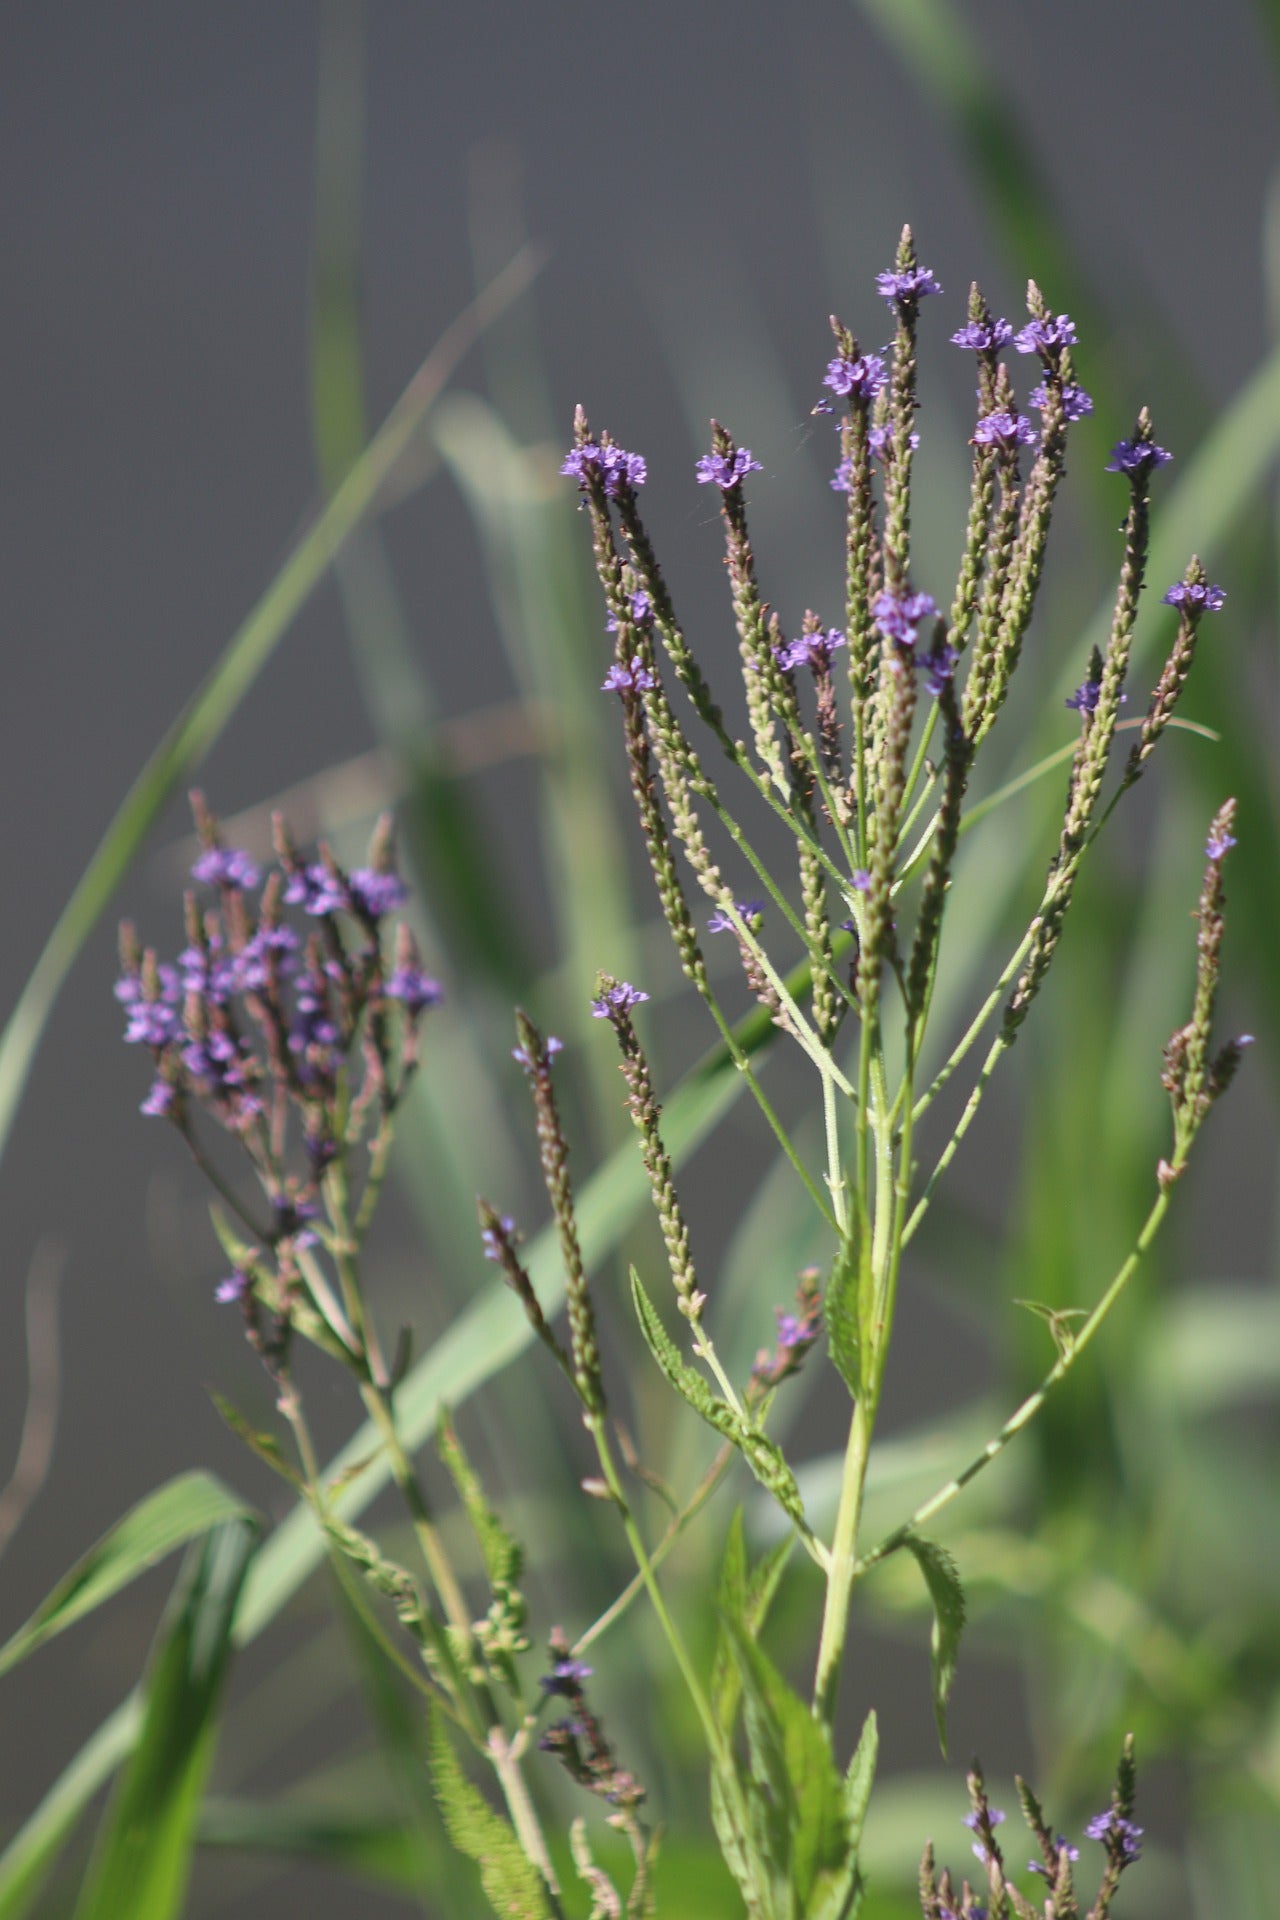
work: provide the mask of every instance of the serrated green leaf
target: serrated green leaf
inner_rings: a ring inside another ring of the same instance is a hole
[[[742,1684],[752,1778],[746,1784],[757,1842],[768,1848],[776,1912],[793,1920],[844,1920],[855,1894],[857,1860],[850,1827],[846,1790],[833,1756],[829,1730],[789,1686],[754,1640],[729,1624]]]
[[[196,1829],[198,1808],[213,1750],[219,1701],[232,1644],[231,1630],[241,1586],[259,1538],[258,1524],[237,1518],[216,1527],[188,1559],[144,1687],[141,1735],[106,1813],[93,1859],[75,1911],[75,1920],[172,1920],[182,1909]]]
[[[860,1843],[874,1778],[878,1755],[878,1721],[873,1709],[868,1712],[858,1744],[845,1775],[845,1798],[852,1842],[856,1850]]]
[[[479,1866],[482,1886],[494,1912],[504,1920],[552,1920],[541,1876],[524,1854],[512,1827],[490,1807],[476,1787],[466,1778],[454,1752],[442,1711],[433,1701],[431,1708],[431,1744],[434,1786],[452,1843]]]
[[[437,1447],[467,1515],[481,1552],[491,1590],[496,1592],[517,1587],[522,1570],[523,1553],[519,1544],[505,1528],[494,1510],[489,1506],[479,1479],[459,1440],[447,1409],[442,1407],[437,1427]]]
[[[851,1232],[838,1248],[824,1299],[824,1318],[831,1357],[851,1395],[856,1399],[862,1390],[860,1328],[863,1310],[864,1268],[870,1264],[866,1236],[858,1227],[858,1214],[855,1210]]]
[[[774,1496],[792,1519],[802,1524],[805,1512],[798,1485],[779,1446],[758,1428],[747,1424],[729,1404],[714,1394],[705,1379],[680,1357],[633,1266],[630,1277],[636,1313],[644,1338],[665,1377],[681,1398],[740,1453],[761,1485]]]
[[[224,1422],[239,1439],[298,1492],[303,1492],[304,1482],[298,1471],[286,1457],[278,1439],[270,1433],[254,1428],[245,1415],[221,1394],[212,1390],[211,1398],[217,1411]]]
[[[8,1671],[37,1648],[94,1609],[177,1548],[222,1523],[249,1515],[251,1509],[212,1475],[197,1471],[176,1477],[142,1501],[113,1526],[55,1588],[22,1628],[0,1650],[0,1675]]]
[[[926,1582],[934,1610],[934,1619],[931,1636],[932,1692],[942,1754],[947,1753],[946,1706],[955,1672],[958,1646],[966,1618],[966,1605],[957,1567],[951,1555],[939,1545],[915,1533],[908,1533],[901,1542],[917,1561]]]

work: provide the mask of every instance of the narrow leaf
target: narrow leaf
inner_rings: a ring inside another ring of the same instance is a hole
[[[198,1471],[178,1476],[134,1507],[65,1576],[21,1629],[0,1650],[0,1675],[9,1670],[37,1648],[94,1609],[177,1548],[223,1522],[246,1516],[250,1509],[213,1476]]]
[[[216,1735],[218,1705],[231,1647],[231,1628],[242,1583],[259,1538],[258,1524],[239,1518],[218,1526],[189,1556],[152,1666],[144,1684],[141,1735],[106,1814],[93,1861],[75,1911],[75,1920],[170,1920],[182,1911],[195,1835],[197,1815]]]
[[[935,1714],[942,1753],[947,1753],[946,1706],[955,1672],[958,1645],[966,1618],[965,1598],[955,1562],[945,1548],[914,1533],[908,1533],[901,1543],[915,1558],[925,1579],[934,1609],[934,1620],[931,1636],[932,1685]]]

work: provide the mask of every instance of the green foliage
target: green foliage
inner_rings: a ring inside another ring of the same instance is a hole
[[[931,1636],[932,1693],[939,1738],[943,1753],[947,1751],[946,1708],[955,1673],[959,1641],[966,1621],[966,1602],[955,1561],[945,1548],[908,1530],[900,1543],[915,1559],[924,1577],[933,1607],[934,1621]]]
[[[451,1840],[458,1849],[479,1866],[482,1887],[495,1914],[502,1920],[552,1920],[542,1880],[523,1852],[513,1828],[490,1808],[477,1788],[465,1776],[453,1750],[442,1709],[433,1702],[431,1712],[432,1780]]]
[[[75,1920],[116,1920],[126,1912],[135,1920],[173,1920],[182,1912],[201,1799],[216,1737],[218,1705],[232,1648],[232,1628],[242,1583],[261,1536],[257,1523],[237,1518],[216,1525],[188,1558],[144,1685],[139,1738],[110,1803],[75,1913]]]
[[[779,1445],[713,1392],[701,1375],[682,1360],[632,1267],[631,1282],[634,1305],[645,1342],[671,1386],[692,1409],[740,1453],[761,1485],[770,1492],[792,1519],[803,1525],[804,1511],[799,1488]]]
[[[0,1649],[0,1675],[8,1671],[36,1649],[99,1606],[178,1547],[226,1522],[246,1517],[250,1510],[212,1475],[197,1471],[178,1476],[130,1510],[63,1578],[27,1622]]]

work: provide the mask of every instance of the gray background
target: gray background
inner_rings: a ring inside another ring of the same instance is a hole
[[[5,673],[0,711],[0,817],[5,823],[0,1005],[11,1005],[64,898],[141,761],[275,569],[317,495],[308,417],[308,312],[319,8],[220,2],[217,6],[8,5],[0,90],[0,434],[6,482],[0,541]],[[694,450],[686,418],[720,409],[753,444],[775,425],[752,415],[751,356],[776,356],[795,408],[766,456],[773,474],[803,456],[830,307],[879,327],[869,283],[907,217],[949,292],[978,274],[1002,309],[1017,302],[961,169],[880,37],[847,0],[776,6],[740,0],[369,7],[369,148],[364,196],[364,307],[371,414],[376,420],[472,287],[467,207],[477,179],[517,170],[529,228],[551,255],[535,296],[558,417],[578,398],[656,468],[686,474]],[[62,1335],[66,1393],[49,1486],[2,1566],[0,1634],[16,1625],[72,1556],[166,1471],[207,1462],[248,1484],[239,1456],[208,1405],[204,1383],[239,1365],[237,1334],[208,1305],[219,1258],[202,1238],[172,1143],[136,1115],[140,1063],[119,1048],[111,936],[103,932],[77,969],[48,1037],[3,1172],[0,1463],[12,1456],[23,1404],[22,1283],[35,1245],[52,1235],[65,1253]],[[1118,287],[1149,285],[1170,308],[1208,394],[1227,400],[1268,342],[1259,241],[1275,148],[1275,108],[1257,22],[1245,3],[973,0],[966,10],[1033,132],[1067,229]],[[373,738],[345,654],[336,598],[324,589],[306,611],[202,777],[225,812],[366,748]],[[21,1814],[122,1690],[143,1657],[167,1575],[6,1683],[0,1828]],[[397,512],[390,533],[416,633],[455,711],[502,690],[502,670],[463,512],[439,486]],[[178,812],[121,902],[165,938]],[[676,564],[709,573],[707,512],[682,489],[664,532]],[[354,1892],[340,1887],[313,1911],[350,1912]],[[1178,410],[1176,391],[1149,392],[1158,420]],[[779,547],[810,536],[779,522]]]

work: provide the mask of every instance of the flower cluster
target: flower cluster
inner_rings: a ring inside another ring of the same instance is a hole
[[[192,799],[203,846],[191,872],[199,887],[215,891],[216,905],[191,892],[186,903],[187,943],[172,964],[141,948],[131,926],[121,928],[121,975],[114,992],[126,1011],[125,1040],[148,1048],[156,1071],[142,1111],[169,1119],[196,1145],[196,1115],[203,1112],[240,1142],[274,1213],[260,1237],[268,1244],[309,1245],[300,1223],[315,1216],[317,1186],[327,1166],[344,1150],[371,1110],[382,1122],[394,1110],[416,1065],[420,1016],[442,996],[439,983],[425,973],[408,927],[399,927],[387,967],[382,924],[408,897],[395,865],[389,819],[378,823],[368,865],[346,872],[326,848],[310,862],[299,857],[282,822],[277,821],[277,865],[264,881],[247,852],[223,846],[216,823],[197,794]],[[241,1298],[247,1283],[240,1267],[218,1297]],[[299,1121],[301,1142],[289,1140],[289,1114]],[[288,918],[291,906],[304,916],[301,926]]]

